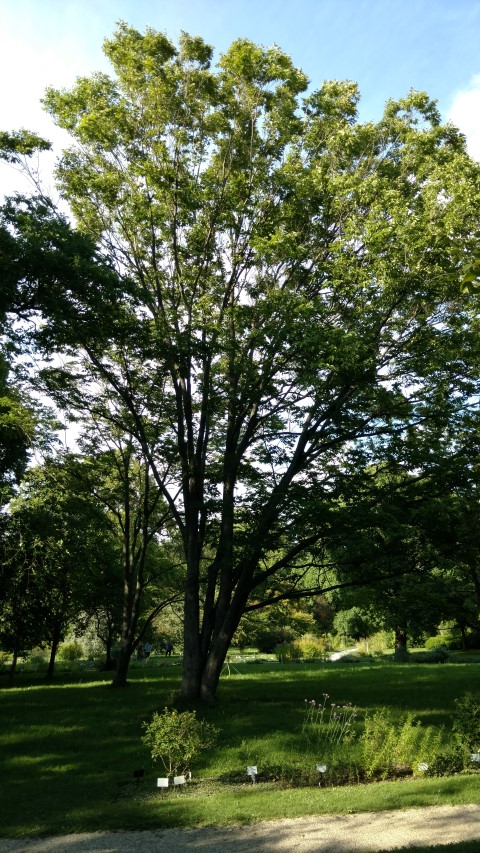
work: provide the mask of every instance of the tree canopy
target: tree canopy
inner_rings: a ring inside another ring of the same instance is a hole
[[[213,50],[202,39],[183,33],[177,46],[150,28],[143,34],[122,23],[103,47],[115,73],[80,78],[70,90],[47,90],[45,108],[73,139],[57,166],[58,184],[76,219],[76,241],[90,241],[92,263],[78,288],[60,287],[62,307],[50,307],[37,338],[66,353],[63,366],[45,369],[41,378],[58,404],[81,423],[91,421],[129,437],[138,459],[142,459],[169,515],[165,526],[181,538],[185,564],[185,636],[182,690],[184,697],[212,699],[230,642],[245,609],[275,596],[271,586],[281,584],[283,596],[299,593],[307,572],[320,568],[337,512],[376,466],[428,467],[436,450],[450,453],[477,403],[480,352],[475,292],[461,291],[462,270],[478,250],[479,168],[468,158],[461,133],[442,122],[435,104],[422,92],[388,103],[379,122],[359,122],[356,84],[332,81],[309,93],[307,78],[277,46],[266,49],[240,38],[213,64]],[[28,222],[14,205],[9,218],[12,232],[20,239]],[[320,574],[312,586],[322,591]]]

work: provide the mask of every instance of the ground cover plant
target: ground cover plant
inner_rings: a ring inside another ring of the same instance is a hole
[[[359,713],[377,714],[386,707],[395,726],[411,713],[425,726],[450,728],[456,699],[480,690],[480,674],[474,665],[331,665],[316,663],[282,665],[273,662],[256,665],[238,663],[238,673],[223,675],[218,705],[197,711],[197,716],[218,728],[217,742],[192,762],[193,779],[186,789],[163,792],[156,789],[157,770],[152,764],[149,749],[142,742],[142,724],[169,704],[180,683],[178,666],[140,666],[132,671],[131,687],[121,692],[108,689],[108,675],[87,670],[63,675],[47,686],[38,674],[19,674],[17,688],[0,690],[0,798],[4,814],[0,832],[8,837],[105,829],[131,829],[240,822],[308,815],[478,801],[478,776],[474,772],[442,777],[427,777],[356,785],[319,788],[314,758],[321,759],[314,749],[309,755],[301,735],[305,717],[305,699],[328,694],[343,706],[351,702]],[[302,771],[312,776],[310,787],[294,787],[298,779],[265,778],[264,768],[290,768],[296,778]],[[253,785],[245,770],[251,763],[258,766],[257,784]],[[146,774],[137,782],[133,772],[141,767]]]

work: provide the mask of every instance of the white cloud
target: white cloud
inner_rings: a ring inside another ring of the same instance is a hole
[[[480,74],[474,76],[467,88],[456,93],[451,107],[448,114],[449,120],[459,128],[465,135],[467,139],[467,146],[470,154],[475,160],[480,160]]]
[[[35,131],[52,142],[54,154],[41,156],[42,176],[46,191],[51,190],[54,158],[68,142],[68,134],[57,127],[42,108],[41,100],[48,86],[60,88],[71,86],[77,77],[104,68],[107,64],[102,54],[101,25],[95,15],[82,13],[81,4],[51,0],[41,5],[33,0],[18,0],[18,4],[7,5],[6,0],[0,0],[1,25],[0,30],[0,75],[2,82],[0,89],[0,129],[8,131],[24,128]],[[32,188],[18,170],[0,162],[0,197],[17,191],[31,192]]]

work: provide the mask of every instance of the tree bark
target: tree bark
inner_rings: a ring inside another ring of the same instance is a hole
[[[112,687],[127,687],[127,679],[128,671],[132,650],[122,644],[118,655],[115,675],[112,681]]]
[[[394,660],[397,662],[406,662],[408,658],[407,641],[407,634],[404,628],[396,628],[395,633],[395,641]]]
[[[52,680],[53,678],[56,656],[61,636],[59,628],[55,628],[53,633],[53,637],[51,646],[50,657],[46,675],[46,680]]]
[[[8,682],[8,687],[13,687],[15,675],[20,648],[20,640],[17,636],[16,640],[15,645],[13,652],[12,661],[9,671]]]

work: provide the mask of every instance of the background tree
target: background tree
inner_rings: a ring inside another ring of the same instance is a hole
[[[87,607],[92,593],[90,578],[103,576],[106,565],[110,565],[115,556],[113,539],[103,508],[79,484],[72,469],[72,459],[47,460],[43,465],[28,470],[18,495],[11,503],[6,521],[5,535],[11,556],[6,562],[2,570],[10,581],[5,600],[7,612],[12,606],[16,582],[21,591],[29,590],[21,609],[25,625],[35,622],[36,645],[50,644],[50,659],[46,677],[52,679],[57,649],[69,625],[79,613]],[[24,649],[29,647],[20,625],[19,634]],[[18,620],[19,605],[13,604]]]
[[[163,610],[181,597],[181,578],[166,525],[170,513],[165,508],[162,494],[152,476],[149,464],[145,462],[132,436],[123,436],[114,428],[109,436],[104,436],[104,451],[84,456],[77,473],[84,485],[104,508],[117,544],[120,572],[118,576],[119,587],[122,591],[122,612],[120,638],[113,686],[125,686],[131,656],[146,638],[149,629]],[[84,437],[83,446],[91,450],[103,442],[100,423],[88,441]]]
[[[442,126],[435,105],[419,92],[387,105],[381,121],[362,125],[357,118],[358,93],[354,84],[332,82],[301,100],[308,80],[277,47],[265,50],[243,40],[236,41],[211,70],[212,49],[200,39],[182,35],[178,50],[165,36],[150,29],[143,35],[123,24],[104,47],[116,74],[81,78],[70,91],[48,91],[44,104],[59,124],[71,132],[75,145],[64,154],[58,170],[58,181],[82,231],[96,242],[97,260],[116,269],[92,293],[82,288],[75,300],[66,288],[37,337],[68,349],[72,359],[66,371],[50,371],[51,392],[78,417],[87,419],[97,387],[112,401],[117,429],[133,436],[182,541],[186,569],[183,695],[213,699],[226,652],[244,611],[271,585],[266,600],[275,601],[275,578],[282,577],[282,597],[313,592],[301,583],[309,566],[318,567],[317,592],[325,585],[320,573],[334,510],[350,497],[355,477],[372,465],[396,463],[410,432],[421,424],[434,439],[451,432],[457,418],[476,401],[480,341],[471,320],[472,294],[460,294],[458,256],[476,252],[479,171],[466,155],[462,137],[450,126]]]

